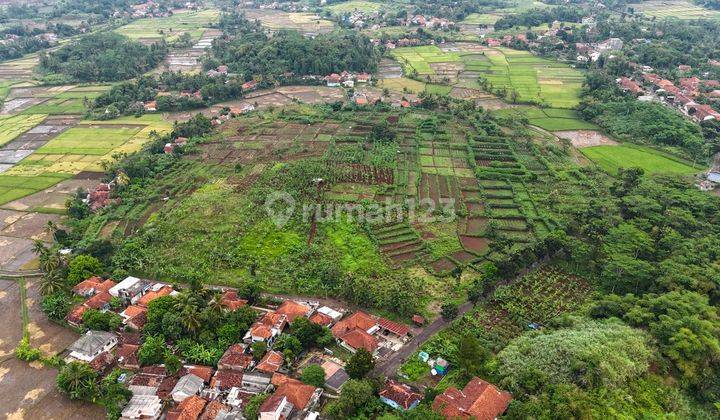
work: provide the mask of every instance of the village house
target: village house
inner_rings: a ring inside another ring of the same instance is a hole
[[[221,296],[221,304],[229,311],[233,312],[244,306],[248,304],[247,300],[239,298],[237,291],[229,289],[223,292]]]
[[[313,309],[311,306],[291,300],[286,300],[281,304],[275,312],[276,314],[285,315],[287,318],[288,322],[292,323],[296,319],[300,317],[307,317],[312,313]]]
[[[326,77],[327,85],[329,87],[339,87],[341,82],[341,78],[339,74],[334,73]]]
[[[181,402],[175,409],[171,410],[167,413],[166,420],[194,420],[198,418],[207,404],[207,401],[196,395],[192,395]]]
[[[634,81],[626,77],[622,77],[616,80],[620,87],[623,91],[627,91],[637,96],[643,93],[643,89]]]
[[[421,394],[408,385],[389,379],[379,394],[380,400],[386,404],[396,409],[403,411],[409,410],[417,406],[423,398],[422,394]]]
[[[157,110],[157,101],[153,100],[153,101],[144,102],[143,107],[146,112],[156,112]]]
[[[263,357],[257,365],[255,370],[262,372],[270,374],[277,372],[281,368],[283,364],[284,358],[281,353],[276,351],[270,350]]]
[[[441,414],[447,418],[472,418],[478,420],[492,420],[504,413],[512,399],[511,395],[507,392],[498,390],[495,386],[479,378],[475,377],[468,383],[462,391],[454,387],[450,387],[441,394],[436,396],[432,406],[433,410]]]
[[[244,375],[245,374],[241,371],[225,369],[219,369],[215,374],[212,379],[210,383],[210,387],[219,391],[226,391],[237,387],[241,387]]]
[[[261,420],[276,420],[287,419],[293,416],[298,416],[312,409],[319,399],[322,393],[322,389],[305,384],[298,380],[290,378],[286,378],[277,388],[275,392],[261,405],[259,411]]]
[[[152,301],[160,297],[164,296],[173,295],[177,294],[170,285],[165,284],[161,283],[154,283],[150,288],[148,292],[141,297],[140,297],[136,305],[147,308],[148,304]]]
[[[246,372],[243,376],[240,388],[243,392],[251,394],[256,394],[264,392],[267,390],[271,383],[272,375],[256,371],[251,372]]]
[[[82,336],[70,346],[69,350],[70,352],[69,356],[80,361],[91,362],[97,357],[103,353],[109,351],[117,345],[118,339],[116,335],[110,332],[100,331],[95,331],[91,330]]]
[[[198,394],[202,389],[204,385],[203,379],[191,373],[188,373],[180,378],[171,393],[173,399],[176,403],[180,403],[189,397]]]
[[[122,411],[122,419],[148,419],[153,420],[159,418],[162,412],[163,405],[161,400],[155,395],[133,395],[129,402]]]
[[[129,276],[109,290],[111,296],[120,298],[126,305],[135,304],[151,286],[145,281],[135,277]]]
[[[257,88],[257,81],[253,80],[246,82],[241,86],[243,91],[248,91],[253,90]]]
[[[71,289],[74,294],[88,298],[99,292],[107,292],[117,284],[109,279],[103,281],[101,277],[93,276],[79,283]]]
[[[218,363],[218,370],[226,369],[227,370],[232,370],[241,372],[252,366],[253,362],[253,357],[250,355],[245,353],[246,347],[243,343],[238,343],[230,346],[225,352]]]
[[[287,326],[288,322],[287,316],[273,312],[265,314],[260,320],[254,323],[244,337],[244,341],[251,342],[265,341],[271,343],[284,329]]]
[[[323,362],[321,366],[325,372],[325,387],[334,392],[335,393],[339,393],[344,385],[350,378],[349,376],[342,366],[328,359],[327,361]]]
[[[122,344],[116,352],[117,362],[119,367],[126,369],[132,370],[136,370],[140,368],[138,357],[139,346],[131,344]]]

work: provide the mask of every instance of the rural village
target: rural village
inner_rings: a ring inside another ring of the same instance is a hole
[[[0,419],[313,420],[317,419],[716,418],[720,413],[720,8],[717,0],[557,1],[547,0],[297,0],[99,0],[1,0],[0,5],[0,317]]]

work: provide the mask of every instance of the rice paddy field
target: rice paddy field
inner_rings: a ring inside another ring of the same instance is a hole
[[[640,167],[648,174],[665,173],[671,173],[685,175],[690,175],[698,172],[702,169],[693,168],[689,163],[685,163],[675,158],[666,157],[661,153],[649,148],[635,145],[621,145],[611,146],[598,146],[583,148],[579,150],[589,159],[606,171],[612,174],[616,174],[619,168]]]
[[[431,81],[449,81],[451,85],[464,88],[481,89],[478,79],[486,80],[488,90],[495,92],[503,88],[508,92],[517,92],[517,101],[528,103],[543,103],[554,108],[574,108],[579,102],[579,94],[584,77],[583,73],[564,64],[537,57],[526,51],[513,50],[508,48],[491,48],[469,43],[457,43],[441,47],[429,46],[398,48],[392,51],[393,57],[401,63],[406,74],[415,73],[421,78],[425,78]]]
[[[38,104],[31,106],[22,113],[27,114],[71,115],[78,115],[86,113],[85,101],[94,99],[102,93],[110,88],[110,85],[88,86],[75,87],[68,89],[65,88],[55,91],[51,89],[46,93],[32,95],[36,98],[49,96],[49,98]]]
[[[461,23],[463,24],[478,25],[493,25],[495,22],[503,17],[501,14],[491,13],[472,13],[465,18]]]
[[[17,140],[30,144],[40,142],[40,146],[22,155],[19,161],[0,175],[0,205],[43,190],[82,172],[102,172],[102,162],[112,160],[114,154],[122,152],[130,153],[138,150],[149,140],[151,131],[165,132],[172,129],[172,124],[163,120],[162,115],[145,115],[139,118],[129,117],[108,121],[65,121],[68,126],[58,130],[59,120],[44,119],[46,115],[32,114],[22,114],[17,116],[7,118],[19,119],[28,128],[20,135],[26,138]]]
[[[38,114],[33,115],[28,115],[6,116],[0,115],[0,146],[3,146],[24,132],[36,126],[45,119],[46,115]]]
[[[495,114],[501,116],[505,115],[518,114],[527,117],[531,125],[536,126],[548,131],[587,130],[595,130],[599,128],[596,125],[590,122],[582,120],[576,111],[570,109],[552,108],[543,108],[527,106],[528,107],[517,107],[494,111]]]
[[[635,11],[651,17],[660,18],[664,18],[685,19],[689,20],[696,19],[720,19],[720,11],[707,9],[687,1],[681,0],[652,0],[639,3],[629,4],[627,8],[633,8]]]
[[[189,33],[193,39],[199,39],[208,26],[217,20],[219,13],[217,10],[203,10],[199,11],[190,11],[176,12],[172,16],[159,18],[147,18],[139,19],[119,28],[115,29],[116,32],[134,39],[146,42],[152,42],[164,39],[169,42],[174,40],[184,33]]]
[[[325,10],[329,10],[332,14],[340,14],[349,13],[355,11],[370,13],[388,8],[386,4],[362,0],[352,0],[346,2],[336,3],[325,7]]]
[[[317,15],[312,13],[291,13],[277,10],[265,9],[247,9],[243,11],[249,19],[258,19],[264,27],[274,31],[285,29],[297,30],[304,34],[314,34],[331,32],[334,28],[333,22],[321,18]]]

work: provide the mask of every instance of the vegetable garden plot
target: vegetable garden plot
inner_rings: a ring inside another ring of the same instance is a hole
[[[490,241],[487,239],[482,237],[463,235],[458,235],[460,241],[464,249],[469,252],[475,255],[482,256],[486,254],[489,249],[489,245]]]
[[[523,276],[511,286],[501,286],[497,288],[493,299],[507,312],[509,317],[519,323],[526,325],[531,322],[545,323],[562,313],[575,310],[581,307],[591,293],[590,285],[586,280],[566,273],[556,268],[550,267],[544,267]]]
[[[457,268],[457,266],[453,261],[446,257],[443,257],[429,264],[430,268],[438,275],[447,275],[453,270]]]

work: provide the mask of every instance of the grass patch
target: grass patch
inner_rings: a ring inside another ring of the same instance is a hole
[[[616,146],[597,146],[579,149],[584,155],[610,174],[617,174],[619,168],[640,167],[648,174],[669,173],[688,175],[693,174],[698,172],[698,170],[689,165],[677,160],[667,157],[652,149],[645,147],[633,145],[620,145]]]
[[[45,119],[47,115],[37,114],[39,115],[27,115],[5,116],[0,116],[0,146],[4,145],[11,141],[23,133],[41,123]]]

